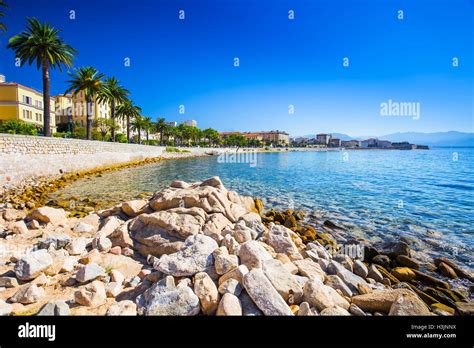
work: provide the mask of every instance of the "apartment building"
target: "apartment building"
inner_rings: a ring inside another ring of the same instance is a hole
[[[0,75],[0,122],[10,120],[17,120],[34,125],[41,131],[43,130],[44,123],[44,117],[43,96],[42,92],[15,82],[6,82],[5,75]],[[55,100],[52,98],[50,100],[51,130],[54,134],[56,130]]]

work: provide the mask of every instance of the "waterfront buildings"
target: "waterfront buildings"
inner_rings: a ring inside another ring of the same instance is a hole
[[[0,121],[17,120],[34,125],[41,131],[43,131],[44,114],[43,99],[43,93],[32,88],[24,86],[15,82],[6,82],[5,75],[0,75]],[[50,98],[51,131],[55,133],[56,129],[55,99]]]
[[[341,147],[342,142],[341,139],[336,138],[332,138],[332,136],[329,141],[329,144],[327,144],[331,147]]]
[[[289,134],[287,132],[276,130],[271,131],[251,132],[221,132],[220,135],[222,137],[226,137],[232,135],[243,135],[246,139],[251,140],[253,139],[258,140],[269,146],[288,146],[290,142]]]
[[[316,135],[316,142],[320,144],[327,145],[329,144],[331,137],[331,135],[329,134],[321,133]]]

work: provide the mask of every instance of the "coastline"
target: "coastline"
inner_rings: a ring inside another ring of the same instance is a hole
[[[472,314],[472,302],[466,292],[450,283],[449,278],[464,279],[472,284],[473,276],[448,259],[435,259],[426,264],[411,257],[411,248],[402,241],[387,243],[382,250],[355,239],[340,246],[335,237],[340,226],[325,220],[322,227],[314,227],[307,222],[302,211],[265,211],[260,200],[239,195],[236,191],[228,191],[217,176],[198,183],[175,181],[167,188],[155,193],[151,198],[122,202],[109,209],[93,212],[83,217],[70,217],[63,209],[37,208],[29,212],[6,209],[1,216],[4,249],[14,253],[3,261],[2,284],[10,284],[0,295],[12,315],[31,315],[43,310],[50,301],[68,301],[74,297],[75,305],[66,304],[71,314],[110,315],[114,310],[123,315],[214,315],[242,315],[251,310],[262,315],[460,315]],[[198,300],[199,306],[180,303],[164,304],[160,296],[176,289],[188,289],[183,296]],[[25,267],[36,252],[51,261],[33,274]],[[213,272],[200,258],[206,259],[213,254]],[[153,293],[160,306],[142,300]],[[102,287],[108,296],[91,298],[90,292],[102,293]],[[25,289],[31,289],[36,295],[23,300]],[[126,273],[116,285],[117,273]],[[200,289],[202,279],[206,279],[204,288]],[[266,296],[259,295],[263,288]],[[212,305],[205,301],[211,297]]]

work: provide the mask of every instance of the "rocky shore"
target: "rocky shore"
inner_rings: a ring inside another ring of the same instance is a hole
[[[329,221],[316,228],[307,223],[302,211],[265,211],[260,200],[227,190],[217,176],[198,183],[175,182],[150,198],[124,202],[106,210],[94,211],[78,216],[63,209],[37,205],[7,206],[0,211],[0,315],[289,315],[305,316],[322,315],[370,316],[379,315],[472,315],[474,308],[470,299],[474,276],[451,260],[442,258],[423,263],[412,257],[410,246],[402,241],[390,242],[378,249],[354,239],[341,244],[337,240],[337,226]],[[463,283],[463,287],[455,287],[453,279]]]

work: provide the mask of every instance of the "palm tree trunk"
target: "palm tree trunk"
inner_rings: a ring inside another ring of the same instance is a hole
[[[130,143],[130,116],[127,115],[126,117],[126,121],[127,125],[126,124],[127,131],[126,129],[127,133],[127,142]]]
[[[146,137],[147,143],[148,145],[149,137],[149,132],[147,128],[146,133]]]
[[[112,100],[111,103],[111,121],[112,125],[111,132],[111,141],[114,142],[115,142],[115,100]]]
[[[89,95],[86,100],[87,105],[86,106],[86,138],[87,140],[91,140],[91,136],[92,120],[92,115],[90,111],[91,107],[90,107],[92,103],[91,98]]]
[[[138,144],[141,144],[141,130],[142,129],[138,128]]]
[[[163,146],[163,141],[164,131],[161,131],[160,134],[160,145]]]
[[[42,64],[43,84],[43,118],[44,132],[44,136],[51,137],[51,117],[50,110],[50,79],[48,63],[44,60]]]

